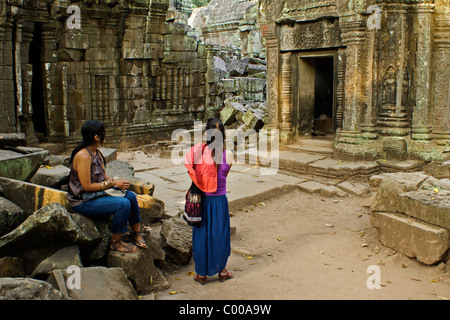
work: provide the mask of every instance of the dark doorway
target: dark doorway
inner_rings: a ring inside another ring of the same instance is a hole
[[[47,128],[46,122],[44,98],[43,83],[43,79],[42,75],[43,67],[41,59],[42,43],[42,23],[35,23],[35,25],[32,42],[30,43],[29,56],[29,62],[32,66],[33,73],[32,80],[31,99],[33,110],[32,120],[37,137],[41,140],[46,136]]]
[[[298,131],[299,137],[324,136],[334,135],[335,129],[335,60],[334,56],[311,56],[299,57],[298,72],[298,109],[297,113],[298,123]]]
[[[314,118],[313,135],[325,135],[334,133],[333,126],[333,120],[334,116],[333,112],[334,96],[334,63],[333,58],[317,58],[315,64],[315,97]]]

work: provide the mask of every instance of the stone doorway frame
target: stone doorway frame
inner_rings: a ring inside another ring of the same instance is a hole
[[[336,136],[338,129],[337,113],[338,109],[338,56],[338,50],[315,51],[301,52],[296,53],[293,60],[294,62],[293,103],[293,128],[295,131],[295,140],[307,139],[312,138],[311,132],[312,130],[314,119],[314,97],[310,100],[315,94],[315,76],[316,68],[309,65],[306,59],[333,58],[333,107],[332,105],[333,122],[332,127],[333,135]],[[310,105],[311,110],[309,110],[310,114],[312,111],[312,119],[304,119],[310,123],[310,133],[307,135],[300,132],[302,108],[301,106],[306,103]],[[308,78],[302,78],[300,74],[302,70],[308,72],[313,78],[313,80],[308,82]],[[301,87],[306,86],[306,95]]]

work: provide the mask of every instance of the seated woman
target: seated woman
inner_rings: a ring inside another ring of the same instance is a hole
[[[70,204],[74,211],[90,218],[95,218],[113,215],[112,226],[112,233],[110,246],[111,250],[128,253],[136,252],[141,248],[147,248],[141,232],[141,222],[140,211],[136,197],[134,193],[127,190],[131,184],[125,180],[115,180],[107,176],[105,170],[105,159],[98,149],[105,141],[106,134],[104,125],[98,121],[91,120],[84,123],[81,129],[83,141],[73,150],[70,162],[72,167],[69,182],[69,191],[67,195]],[[128,244],[122,241],[122,236],[127,230],[128,223],[130,224],[133,232],[133,240],[134,244]],[[122,189],[124,193],[123,197],[110,196],[104,191],[113,188]]]

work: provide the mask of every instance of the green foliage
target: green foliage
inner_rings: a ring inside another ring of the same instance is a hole
[[[212,0],[192,0],[193,4],[193,8],[197,8],[200,7],[205,6]]]

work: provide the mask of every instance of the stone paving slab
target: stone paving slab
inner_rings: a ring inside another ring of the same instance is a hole
[[[274,175],[261,175],[261,168],[248,165],[233,165],[228,177],[227,185],[230,210],[236,210],[244,206],[261,202],[297,188],[298,184],[305,181],[305,179],[291,176],[283,173],[278,173]],[[184,166],[173,166],[175,167],[164,169],[159,169],[142,172],[136,172],[135,176],[152,182],[156,186],[154,196],[160,200],[164,201],[167,215],[174,216],[184,209],[184,202],[186,193],[191,183],[190,178]]]

